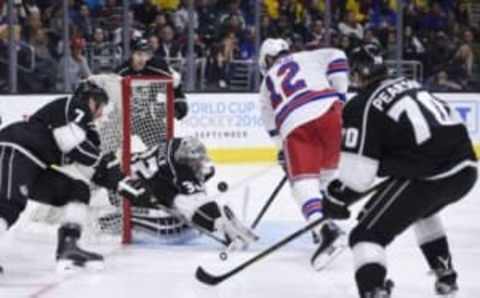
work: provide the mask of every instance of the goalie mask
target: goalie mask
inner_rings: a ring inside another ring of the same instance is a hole
[[[211,166],[210,162],[205,145],[196,137],[187,137],[183,138],[176,138],[173,140],[174,144],[177,143],[176,149],[174,149],[173,157],[176,163],[188,166],[195,174],[199,180],[203,182],[208,171]]]

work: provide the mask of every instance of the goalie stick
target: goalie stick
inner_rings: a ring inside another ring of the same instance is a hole
[[[312,222],[281,240],[266,249],[254,256],[235,267],[229,271],[219,275],[214,275],[206,271],[202,266],[198,266],[195,275],[198,280],[203,283],[214,286],[220,283],[234,275],[240,272],[249,266],[253,264],[267,256],[290,242],[296,239],[307,232],[311,230],[318,225],[323,223],[325,221],[329,218],[324,217],[316,220]],[[368,190],[362,193],[361,197],[364,197],[376,191],[391,181],[391,177],[377,184]]]

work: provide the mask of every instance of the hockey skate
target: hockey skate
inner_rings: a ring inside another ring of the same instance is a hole
[[[321,226],[320,230],[316,233],[319,246],[312,256],[310,261],[313,268],[318,271],[323,269],[329,264],[339,255],[343,252],[346,247],[345,233],[333,222],[330,221]]]
[[[452,269],[438,269],[434,271],[436,279],[434,286],[435,293],[440,297],[445,298],[454,298],[458,290],[458,285],[456,281],[457,279],[457,273]]]
[[[62,272],[69,271],[81,268],[85,268],[95,270],[101,270],[104,266],[104,259],[102,255],[84,250],[77,246],[77,242],[80,237],[80,226],[75,224],[68,224],[60,227],[58,233],[58,244],[56,253],[57,271]]]
[[[389,298],[391,297],[391,293],[394,285],[392,281],[388,279],[388,280],[385,281],[384,286],[376,288],[372,291],[371,292],[363,293],[361,297],[364,298]]]
[[[222,221],[222,225],[221,229],[225,235],[227,242],[228,251],[246,250],[250,244],[258,240],[260,238],[255,234],[247,227],[242,224],[237,218],[232,211],[228,206],[223,206],[223,213],[225,218],[226,219]]]

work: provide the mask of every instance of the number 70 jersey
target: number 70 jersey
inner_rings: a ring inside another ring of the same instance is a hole
[[[343,110],[343,133],[342,152],[340,166],[340,175],[352,173],[351,182],[360,180],[357,173],[361,173],[362,179],[373,181],[374,175],[410,178],[431,178],[446,175],[476,160],[472,145],[466,128],[454,110],[450,108],[448,104],[422,88],[418,82],[402,78],[388,80],[364,90],[348,101]],[[376,164],[375,171],[370,170],[372,164]]]
[[[279,133],[284,139],[294,129],[308,122],[318,118],[328,111],[332,104],[339,100],[344,100],[348,87],[348,65],[345,52],[334,48],[300,52],[281,57],[275,63],[268,71],[265,76],[260,89],[260,100],[264,125],[271,136]]]

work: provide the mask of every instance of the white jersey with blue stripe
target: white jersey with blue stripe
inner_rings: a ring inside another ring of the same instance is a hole
[[[278,134],[284,139],[295,128],[315,119],[326,113],[334,102],[338,100],[344,100],[348,86],[348,65],[345,53],[341,50],[330,48],[295,53],[279,58],[269,70],[265,76],[260,89],[260,99],[262,110],[262,115],[265,127],[271,136]]]

